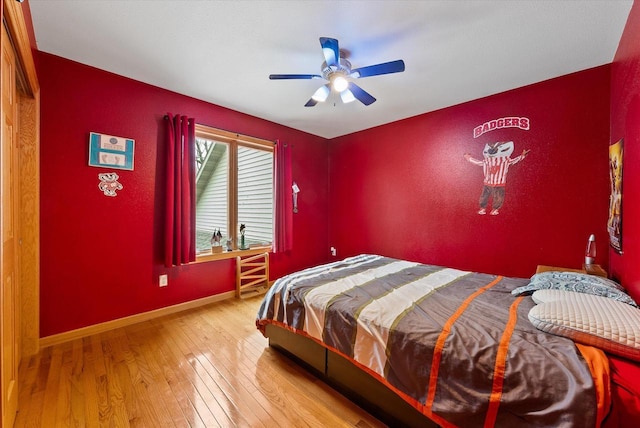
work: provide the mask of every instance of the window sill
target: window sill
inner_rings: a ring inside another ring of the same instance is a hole
[[[238,256],[246,256],[255,255],[271,251],[271,246],[266,246],[262,247],[256,247],[245,250],[238,250],[226,251],[219,253],[206,252],[202,253],[196,255],[196,259],[195,263],[198,263],[212,261],[228,259],[234,258]]]

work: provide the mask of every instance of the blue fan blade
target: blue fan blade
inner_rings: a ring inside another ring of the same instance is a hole
[[[305,107],[312,107],[316,105],[318,103],[312,98],[311,97],[305,105]]]
[[[320,41],[327,66],[335,66],[339,65],[339,49],[338,40],[330,38],[321,37]]]
[[[359,78],[392,73],[401,72],[405,71],[405,65],[403,60],[398,60],[370,66],[360,68],[352,70],[350,76],[352,77]]]
[[[371,104],[377,100],[371,95],[352,82],[349,82],[348,89],[353,93],[354,97],[367,106]]]
[[[273,80],[290,79],[313,79],[317,78],[321,79],[323,77],[319,75],[305,74],[271,74],[270,76],[269,74],[269,79]]]

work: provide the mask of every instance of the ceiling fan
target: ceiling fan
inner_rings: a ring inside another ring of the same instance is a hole
[[[333,38],[321,37],[320,42],[325,60],[322,65],[320,74],[271,74],[268,79],[275,80],[298,79],[323,79],[329,82],[317,90],[305,105],[305,107],[313,107],[319,102],[324,102],[333,90],[339,94],[344,103],[349,103],[356,99],[368,106],[377,100],[353,82],[354,79],[399,72],[403,72],[405,68],[404,60],[399,60],[353,69],[350,62],[346,59],[344,51],[340,51],[338,40]]]

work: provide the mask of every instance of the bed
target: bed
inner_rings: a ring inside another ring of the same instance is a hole
[[[635,344],[635,316],[640,327],[640,311],[619,286],[617,294],[607,283],[604,292],[587,277],[568,287],[566,278],[554,281],[562,286],[537,286],[534,280],[477,273],[366,254],[293,273],[277,280],[265,296],[257,315],[256,325],[269,340],[270,345],[294,357],[317,375],[391,426],[519,426],[579,427],[600,426],[635,426],[640,419],[640,363],[640,333]],[[591,346],[593,338],[581,330],[577,336],[571,319],[568,327],[556,323],[556,318],[568,318],[560,311],[568,305],[563,298],[578,299],[577,308],[584,304],[581,299],[602,299],[595,303],[613,306],[613,311],[632,320],[623,340],[612,340],[595,335],[596,346]]]

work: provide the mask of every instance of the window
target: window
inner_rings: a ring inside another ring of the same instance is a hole
[[[240,248],[240,225],[245,224],[245,247],[256,246],[270,246],[273,240],[273,210],[274,193],[273,189],[274,147],[273,142],[240,135],[196,124],[196,247],[199,254],[211,251],[211,238],[214,232],[220,229],[223,245],[229,239],[234,250]]]

